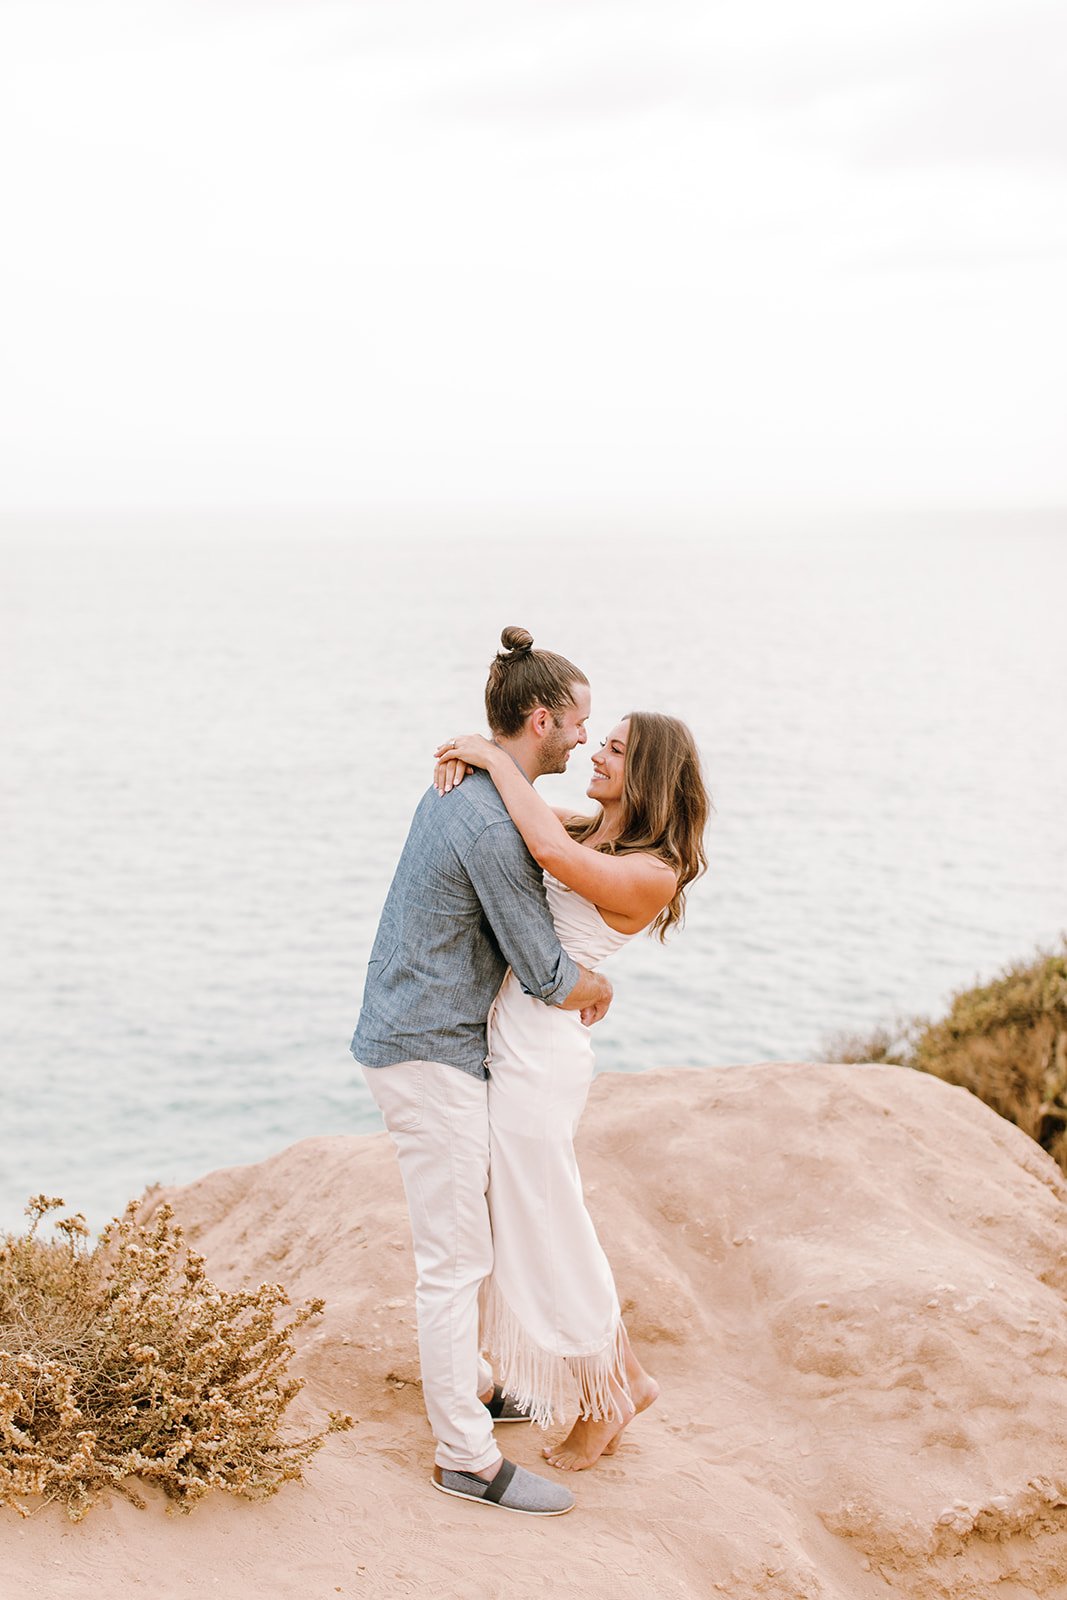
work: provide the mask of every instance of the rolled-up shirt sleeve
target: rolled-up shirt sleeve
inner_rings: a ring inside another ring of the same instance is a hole
[[[474,842],[463,863],[501,951],[525,992],[549,1005],[562,1005],[579,981],[579,967],[561,947],[546,899],[541,873],[511,822],[504,820],[489,825]]]

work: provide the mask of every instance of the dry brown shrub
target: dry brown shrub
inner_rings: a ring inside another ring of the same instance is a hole
[[[958,992],[945,1019],[927,1026],[918,1039],[913,1065],[969,1090],[1029,1134],[1067,1169],[1067,940],[1061,953],[1039,952],[1035,960],[1010,966],[994,982]]]
[[[1031,960],[1010,965],[992,982],[956,992],[946,1017],[933,1023],[920,1019],[859,1038],[840,1036],[830,1042],[826,1059],[849,1062],[884,1061],[915,1068],[969,1089],[992,1108],[1027,1132],[1067,1171],[1067,939],[1060,952],[1039,951]]]
[[[351,1418],[331,1412],[325,1430],[298,1440],[280,1437],[279,1423],[304,1381],[287,1376],[295,1331],[321,1312],[323,1301],[309,1301],[280,1326],[275,1315],[290,1303],[282,1286],[265,1284],[253,1291],[226,1292],[206,1278],[203,1259],[186,1247],[169,1205],[160,1205],[150,1226],[140,1222],[136,1202],[108,1226],[93,1249],[81,1214],[56,1221],[54,1239],[39,1236],[39,1222],[64,1201],[41,1195],[29,1201],[29,1231],[0,1239],[0,1503],[27,1514],[20,1497],[38,1495],[63,1502],[72,1520],[79,1521],[107,1489],[116,1489],[143,1506],[129,1479],[157,1482],[182,1511],[216,1487],[252,1499],[266,1498],[287,1481],[300,1480],[303,1468],[331,1432],[351,1427]]]
[[[879,1026],[866,1034],[844,1031],[829,1036],[820,1047],[819,1059],[848,1064],[881,1063],[905,1065],[913,1048],[913,1024],[899,1020],[893,1027]]]

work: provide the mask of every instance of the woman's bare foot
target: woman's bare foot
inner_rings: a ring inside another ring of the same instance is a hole
[[[657,1399],[659,1392],[658,1383],[643,1371],[640,1383],[630,1379],[631,1394],[635,1403],[634,1416],[646,1409]],[[617,1450],[625,1429],[628,1423],[624,1423],[612,1437],[602,1451],[602,1455],[613,1455]]]
[[[622,1414],[622,1421],[617,1414],[609,1419],[596,1420],[578,1417],[566,1439],[560,1445],[543,1447],[542,1454],[550,1464],[562,1470],[583,1470],[593,1466],[635,1414],[634,1405],[620,1385],[613,1381],[611,1387],[616,1406]]]
[[[612,1386],[617,1405],[623,1416],[621,1423],[617,1417],[601,1421],[579,1418],[564,1441],[555,1447],[545,1446],[541,1453],[550,1464],[562,1470],[584,1470],[594,1465],[602,1456],[614,1454],[624,1431],[633,1417],[650,1406],[659,1395],[658,1383],[642,1370],[641,1380],[630,1380],[630,1397],[614,1382]]]
[[[659,1395],[659,1386],[641,1365],[631,1347],[624,1324],[621,1329],[627,1384],[635,1404],[634,1416],[649,1407]],[[613,1455],[621,1442],[623,1431],[621,1427],[605,1447],[604,1454]]]
[[[542,1454],[553,1465],[564,1470],[584,1470],[593,1465],[603,1455],[613,1455],[617,1449],[625,1429],[634,1416],[648,1408],[659,1395],[659,1386],[640,1364],[633,1352],[624,1326],[621,1331],[628,1394],[616,1383],[612,1383],[612,1390],[624,1419],[598,1422],[579,1417],[565,1440],[559,1446],[543,1448]]]

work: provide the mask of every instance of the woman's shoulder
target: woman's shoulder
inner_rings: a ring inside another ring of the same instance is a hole
[[[640,871],[647,871],[652,875],[662,875],[677,880],[678,874],[677,866],[661,854],[652,850],[636,848],[625,848],[602,853],[609,854],[618,861],[624,861],[631,866],[637,864]]]
[[[651,851],[638,852],[641,859],[649,863],[656,869],[675,879],[678,877],[678,869],[676,865],[662,855]]]

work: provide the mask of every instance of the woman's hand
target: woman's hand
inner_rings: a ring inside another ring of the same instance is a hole
[[[471,767],[488,768],[496,756],[500,754],[499,747],[477,734],[464,734],[450,740],[438,747],[434,752],[436,759],[440,762],[452,760],[461,761]]]
[[[460,735],[439,746],[435,752],[434,786],[440,794],[445,794],[455,787],[475,768],[488,768],[498,748],[478,734]]]
[[[433,783],[439,794],[445,794],[455,787],[468,775],[474,770],[464,762],[450,759],[436,761]]]

